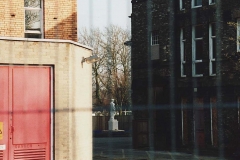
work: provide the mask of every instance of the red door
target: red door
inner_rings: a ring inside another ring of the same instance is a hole
[[[1,76],[0,81],[0,90],[5,89],[6,91],[2,93],[7,100],[3,99],[0,93],[0,105],[5,104],[5,109],[8,114],[4,114],[3,119],[4,120],[0,119],[3,123],[4,128],[3,131],[3,138],[0,142],[1,144],[6,146],[6,149],[2,151],[4,158],[2,159],[17,160],[28,160],[33,159],[46,160],[50,160],[50,132],[51,124],[50,118],[51,114],[50,110],[51,102],[50,96],[51,91],[50,88],[51,76],[50,67],[26,67],[22,66],[12,67],[4,67],[0,66],[0,75],[3,71],[3,74],[7,76]],[[0,117],[2,118],[2,112]],[[0,125],[1,128],[1,122]]]

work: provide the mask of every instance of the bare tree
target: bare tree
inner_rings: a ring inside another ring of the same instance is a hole
[[[103,39],[102,34],[100,30],[96,28],[97,29],[90,29],[90,31],[89,31],[85,28],[83,28],[80,32],[79,38],[78,41],[83,44],[86,45],[87,45],[93,48],[93,54],[98,56],[99,58],[100,56],[100,60],[94,63],[93,66],[92,70],[93,80],[93,95],[94,103],[97,105],[102,105],[103,103],[102,95],[100,94],[102,90],[103,90],[105,85],[102,77],[103,71],[104,68],[102,66],[104,65],[105,57],[106,56],[102,47]]]
[[[98,29],[91,29],[89,32],[85,29],[81,29],[79,37],[79,42],[83,44],[91,46],[94,50],[93,53],[99,56],[102,59],[93,65],[93,97],[95,105],[107,105],[109,99],[114,98],[117,107],[121,110],[123,106],[126,107],[130,105],[130,84],[131,80],[130,49],[129,47],[123,44],[130,39],[130,32],[121,28],[113,25],[106,28],[102,32]]]

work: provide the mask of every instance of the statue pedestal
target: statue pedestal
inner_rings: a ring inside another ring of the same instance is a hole
[[[118,121],[115,119],[110,119],[108,122],[108,130],[118,130]]]

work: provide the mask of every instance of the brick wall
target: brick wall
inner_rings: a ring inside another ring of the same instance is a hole
[[[53,67],[53,75],[54,79],[53,86],[53,108],[55,109],[54,118],[54,128],[53,132],[54,150],[54,155],[56,160],[84,160],[92,158],[92,90],[91,65],[85,63],[81,66],[82,57],[87,57],[91,55],[91,49],[85,48],[78,44],[70,41],[67,42],[63,41],[51,41],[47,40],[33,41],[29,40],[25,42],[25,39],[2,38],[0,41],[0,61],[1,65],[46,65]]]
[[[69,1],[63,0],[45,0],[44,6],[45,10],[44,9],[45,27],[45,38],[48,39],[66,39],[70,40],[77,41],[77,0],[67,0]]]
[[[197,97],[204,97],[204,105],[209,106],[209,99],[219,96],[223,103],[227,104],[222,112],[224,133],[225,139],[230,145],[234,146],[233,140],[238,138],[236,133],[237,129],[235,124],[237,119],[236,112],[236,99],[239,95],[238,91],[240,86],[239,79],[240,54],[237,50],[236,42],[237,32],[235,26],[228,25],[228,22],[235,23],[240,16],[239,12],[240,0],[234,0],[230,2],[227,0],[222,0],[221,4],[209,5],[209,0],[202,0],[202,7],[195,8],[191,8],[191,0],[185,0],[185,10],[179,10],[179,1],[157,0],[152,0],[152,5],[148,8],[148,0],[132,0],[132,55],[132,97],[134,120],[150,119],[149,112],[145,112],[141,107],[145,107],[148,111],[147,105],[153,100],[148,94],[153,92],[147,92],[159,87],[161,90],[157,98],[155,115],[158,119],[152,119],[157,123],[152,126],[157,128],[154,141],[163,145],[161,138],[167,139],[170,143],[172,137],[165,131],[168,125],[172,121],[170,113],[164,112],[170,110],[161,110],[161,107],[176,103],[176,108],[180,103],[181,98],[185,98],[189,100],[189,104],[193,105],[193,100]],[[203,37],[202,68],[203,77],[192,78],[192,27],[199,24],[203,25]],[[216,55],[217,69],[217,73],[221,73],[221,76],[209,76],[209,24],[216,23],[218,34],[216,39],[217,43],[218,51]],[[147,39],[151,31],[159,30],[159,59],[155,59],[149,62],[147,56],[149,49]],[[185,34],[186,42],[184,47],[186,62],[186,77],[181,77],[180,58],[180,29],[185,28]],[[187,133],[188,137],[183,136],[184,140],[188,139],[190,145],[193,141],[193,110],[189,109],[183,113],[189,116],[184,117],[184,122],[189,122],[188,124],[184,124],[187,128]],[[205,123],[206,140],[206,144],[211,144],[210,133],[210,115],[208,110],[206,110],[205,119]],[[177,107],[174,114],[176,121],[175,125],[176,129],[175,135],[181,135],[181,113]],[[181,144],[180,137],[174,137],[177,145]],[[218,112],[213,109],[213,116],[217,116]],[[215,137],[214,137],[213,146],[217,146]],[[232,104],[233,108],[229,109],[228,104]],[[216,92],[219,88],[222,94]],[[197,92],[192,91],[196,86]],[[214,134],[218,132],[215,127]],[[147,20],[150,16],[153,20]],[[233,99],[224,100],[230,97]],[[220,121],[215,121],[212,123],[217,123]],[[133,131],[137,129],[133,127]],[[146,13],[149,9],[149,14]]]
[[[44,0],[43,7],[43,17],[44,21],[43,22],[44,38],[49,39],[61,39],[77,41],[77,4],[76,0]],[[0,4],[0,36],[11,37],[19,37],[24,38],[24,27],[25,23],[24,18],[24,1],[14,0],[8,1],[10,0],[3,0]]]
[[[14,0],[2,0],[0,4],[0,36],[15,37],[24,37],[24,1]]]

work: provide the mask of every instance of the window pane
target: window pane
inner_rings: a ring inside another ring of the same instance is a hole
[[[199,6],[202,5],[202,0],[194,0],[195,2],[195,6]]]
[[[24,7],[30,7],[37,8],[41,8],[41,0],[24,0]]]
[[[182,0],[182,9],[186,8],[185,7],[185,0]]]
[[[184,9],[185,7],[185,0],[179,0],[180,9]]]
[[[216,38],[212,38],[212,46],[213,44],[212,49],[213,47],[212,54],[212,58],[216,58]]]
[[[204,57],[202,57],[203,47],[203,41],[202,40],[198,40],[194,43],[196,43],[196,60],[200,60]]]
[[[158,31],[153,31],[152,34],[152,38],[151,36],[152,40],[152,45],[156,45],[159,44],[159,35]]]
[[[212,61],[212,74],[216,74],[216,61]]]
[[[209,0],[212,2],[210,3],[215,3],[215,0]]]
[[[199,74],[203,74],[204,68],[203,67],[203,63],[197,63],[195,64],[196,70],[196,72],[194,72],[198,75]]]
[[[183,42],[182,44],[183,50],[183,54],[182,52],[183,56],[183,61],[186,61],[186,51],[185,42]]]
[[[25,10],[25,29],[28,30],[36,30],[40,31],[41,26],[40,21],[40,12],[41,14],[40,10]]]
[[[185,28],[182,28],[182,39],[185,40]]]
[[[182,75],[186,75],[186,64],[181,64],[183,65],[182,68],[183,66],[182,71]]]
[[[199,26],[195,26],[195,38],[199,38],[203,37],[203,30],[202,25],[197,25]]]
[[[212,23],[211,26],[212,36],[216,36],[216,32],[214,31],[216,31],[215,24],[216,23]]]

